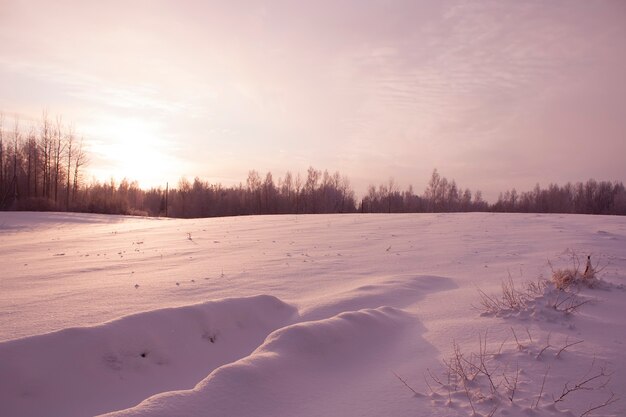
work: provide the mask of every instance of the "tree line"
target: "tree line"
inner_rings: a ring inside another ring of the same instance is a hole
[[[568,183],[563,186],[551,184],[547,188],[543,189],[538,185],[531,191],[519,193],[514,189],[501,193],[497,202],[490,208],[496,212],[518,212],[553,213],[605,214],[626,215],[626,190],[622,182],[598,181],[591,179],[584,183],[579,182],[575,184]]]
[[[175,217],[186,218],[265,214],[368,213],[467,212],[523,212],[601,214],[626,215],[626,190],[621,182],[596,181],[592,179],[584,183],[561,185],[551,184],[545,189],[537,185],[533,190],[519,193],[514,189],[501,193],[496,203],[490,204],[483,199],[481,192],[459,187],[455,180],[449,180],[434,170],[426,188],[421,195],[416,193],[411,186],[401,191],[393,179],[377,186],[371,185],[364,196],[358,200],[348,178],[338,172],[331,173],[310,167],[304,175],[288,172],[276,181],[271,171],[263,174],[255,170],[250,170],[245,183],[227,187],[195,178],[192,182],[183,177],[174,187],[141,189],[136,181],[123,180],[119,183],[112,179],[106,182],[83,180],[83,168],[90,162],[83,146],[83,140],[78,138],[71,124],[65,124],[60,116],[53,120],[44,112],[40,121],[26,129],[21,129],[19,119],[15,119],[11,128],[7,128],[5,118],[0,113],[0,210],[46,210]]]
[[[31,125],[26,131],[21,128],[19,118],[15,117],[12,129],[5,128],[6,122],[4,116],[0,112],[0,209],[39,210],[69,210],[74,208],[77,196],[80,191],[82,169],[88,162],[87,155],[83,148],[83,140],[78,138],[72,125],[65,124],[60,116],[52,121],[45,111],[38,125]]]
[[[236,186],[226,187],[220,184],[213,184],[196,177],[192,182],[183,177],[174,188],[152,188],[148,190],[142,190],[137,183],[124,180],[118,185],[112,180],[108,183],[95,182],[85,186],[79,202],[86,211],[116,214],[129,214],[186,218],[213,217],[264,214],[304,214],[327,213],[356,213],[356,199],[347,179],[336,172],[332,175],[309,167],[306,177],[289,173],[275,181],[270,171],[263,176],[256,170],[250,171],[245,184],[241,183]]]
[[[360,210],[372,212],[504,212],[533,213],[595,214],[602,215],[626,215],[626,190],[622,182],[598,181],[591,179],[584,183],[568,183],[563,186],[549,184],[547,188],[541,188],[538,183],[533,190],[519,193],[514,189],[501,193],[496,203],[490,204],[484,201],[480,190],[473,192],[469,188],[463,189],[459,188],[454,180],[449,181],[435,169],[425,191],[421,196],[415,195],[411,187],[403,192],[397,189],[393,180],[377,187],[370,186],[367,194],[362,201]]]

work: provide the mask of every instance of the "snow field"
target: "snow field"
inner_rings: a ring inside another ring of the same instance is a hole
[[[624,302],[626,220],[616,217],[474,214],[287,216],[184,220],[37,213],[0,213],[0,261],[10,266],[0,277],[0,416],[79,416],[103,414],[119,416],[370,416],[495,415],[576,416],[606,401],[612,395],[623,398],[626,391],[626,306]],[[522,310],[483,314],[477,289],[499,295],[502,281],[511,277],[517,286],[550,275],[549,259],[556,268],[568,264],[569,249],[605,262],[602,288],[582,290],[577,296],[589,302],[570,315],[551,308],[555,294],[547,291]],[[623,399],[592,412],[587,415],[626,416]],[[459,354],[471,380],[450,378],[450,365]],[[596,379],[555,403],[565,388],[575,387],[587,375]],[[469,364],[482,363],[494,382]]]

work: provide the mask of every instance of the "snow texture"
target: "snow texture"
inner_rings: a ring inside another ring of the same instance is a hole
[[[77,214],[0,212],[0,381],[0,417],[53,416],[383,416],[523,416],[626,416],[626,289],[626,218],[603,216],[512,214],[470,214],[259,216],[233,218],[182,220]],[[521,307],[486,313],[482,307],[480,291],[495,298],[502,294],[502,282],[511,282],[522,292],[530,281],[550,278],[553,269],[572,267],[572,254],[579,254],[584,270],[588,254],[600,270],[595,288],[570,288],[567,293],[548,287],[530,294]],[[569,295],[582,305],[571,312],[554,306]]]

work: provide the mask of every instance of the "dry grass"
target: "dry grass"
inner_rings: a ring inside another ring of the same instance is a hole
[[[581,417],[587,416],[613,404],[620,399],[608,388],[612,373],[604,366],[598,365],[594,357],[588,370],[581,376],[573,380],[554,381],[550,390],[546,385],[547,376],[558,367],[568,365],[560,361],[554,361],[567,349],[584,341],[566,342],[560,349],[551,345],[549,339],[544,348],[534,342],[527,328],[529,340],[522,344],[518,341],[514,329],[511,329],[516,340],[517,349],[506,352],[499,351],[490,353],[487,346],[487,334],[479,334],[479,351],[465,352],[458,343],[453,342],[451,355],[443,361],[443,372],[438,376],[429,369],[424,376],[424,381],[431,393],[430,398],[438,405],[452,407],[463,404],[471,410],[471,415],[494,416],[498,409],[505,408],[508,404],[518,409],[537,410],[544,407],[556,407],[562,405],[568,398],[595,391],[606,395],[606,399],[589,404],[586,408],[578,410],[577,415]],[[554,348],[549,355],[553,359],[541,375],[534,375],[524,372],[520,364],[540,350],[538,357],[542,354],[547,355],[548,348]],[[429,397],[411,387],[405,379],[393,373],[416,397]]]
[[[516,288],[512,278],[509,274],[508,280],[502,281],[502,292],[498,295],[489,295],[479,289],[481,309],[486,313],[493,314],[498,314],[505,311],[516,312],[527,309],[530,303],[534,301],[535,299],[544,295],[545,290],[549,285],[548,281],[541,279],[534,282],[527,283],[523,289]]]
[[[568,250],[571,266],[567,268],[555,269],[549,261],[548,263],[552,271],[551,280],[557,289],[564,290],[574,286],[578,286],[582,285],[591,288],[596,287],[599,282],[598,275],[607,265],[601,266],[598,260],[594,265],[591,259],[591,255],[587,255],[584,269],[577,253],[572,250]]]
[[[606,266],[600,266],[600,262],[592,263],[591,256],[587,256],[584,268],[578,256],[574,251],[568,250],[571,266],[567,268],[556,269],[548,262],[552,272],[550,279],[541,279],[523,284],[520,289],[516,286],[509,272],[508,280],[503,280],[500,293],[493,295],[488,294],[478,288],[480,299],[480,310],[487,314],[503,315],[525,311],[533,312],[540,301],[544,300],[546,305],[559,312],[570,314],[592,300],[579,296],[581,288],[594,288],[600,286],[599,274]]]

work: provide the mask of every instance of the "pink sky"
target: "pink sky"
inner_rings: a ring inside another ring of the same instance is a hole
[[[625,1],[374,1],[360,0],[304,2],[294,1],[53,1],[3,0],[0,4],[0,108],[9,124],[17,112],[22,120],[37,119],[43,108],[70,121],[85,135],[91,155],[90,172],[97,177],[136,178],[145,186],[177,182],[181,176],[200,177],[228,185],[245,180],[248,170],[271,171],[277,179],[288,170],[304,173],[309,165],[348,175],[359,194],[370,184],[386,183],[392,176],[398,185],[422,192],[433,168],[462,186],[480,190],[491,200],[508,187],[526,191],[536,185],[589,179],[626,180],[626,11]]]

